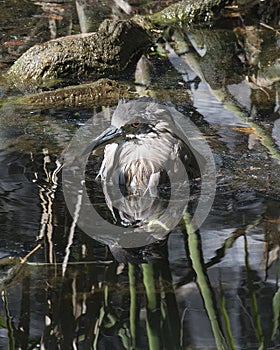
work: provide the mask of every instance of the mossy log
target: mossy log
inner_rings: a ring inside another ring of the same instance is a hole
[[[148,96],[156,99],[159,101],[163,101],[167,98],[172,100],[174,103],[185,102],[189,100],[189,97],[185,90],[181,89],[164,89],[161,87],[155,87],[151,90],[147,89],[139,90],[139,86],[132,84],[122,83],[114,80],[103,78],[91,83],[66,87],[44,92],[29,94],[12,99],[15,108],[18,108],[27,110],[31,108],[38,107],[41,109],[56,108],[90,108],[98,106],[112,106],[117,104],[120,99],[126,99],[124,100],[134,99],[140,96]],[[7,100],[5,104],[9,105],[11,100]]]
[[[161,26],[176,23],[184,23],[184,24],[196,22],[198,21],[203,22],[209,21],[216,14],[226,5],[233,2],[233,0],[184,0],[171,5],[156,13],[149,16],[148,17],[152,24]]]
[[[105,20],[100,26],[98,32],[63,37],[33,46],[21,56],[7,72],[7,78],[19,88],[22,89],[36,90],[39,86],[52,86],[55,82],[62,81],[67,83],[76,82],[80,79],[89,79],[94,80],[102,77],[117,76],[128,68],[134,61],[134,64],[152,43],[150,37],[147,32],[133,21]]]
[[[159,12],[148,16],[135,16],[129,20],[105,20],[100,26],[97,32],[63,37],[33,46],[20,57],[8,71],[6,75],[9,83],[24,91],[34,92],[39,90],[56,86],[60,83],[64,85],[72,85],[85,80],[94,80],[105,77],[118,78],[122,72],[133,66],[140,57],[153,43],[151,33],[156,26],[169,24],[174,22],[189,23],[199,20],[204,21],[233,0],[185,0],[174,4]]]
[[[104,105],[109,106],[117,104],[119,99],[123,98],[126,99],[131,99],[136,97],[136,92],[126,84],[119,83],[113,80],[103,78],[91,83],[57,89],[53,91],[49,91],[33,94],[26,95],[17,99],[17,104],[33,107],[50,107],[54,108],[69,107],[84,107],[88,108],[100,105]]]

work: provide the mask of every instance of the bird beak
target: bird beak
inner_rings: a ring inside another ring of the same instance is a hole
[[[83,157],[83,155],[91,153],[97,155],[101,155],[104,151],[105,146],[110,143],[113,139],[117,142],[121,137],[123,133],[123,130],[121,129],[116,128],[116,127],[112,125],[104,131],[100,136],[91,143],[87,147],[82,154]]]

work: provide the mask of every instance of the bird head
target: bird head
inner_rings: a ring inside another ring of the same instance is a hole
[[[130,140],[140,141],[148,136],[156,138],[161,132],[169,131],[169,133],[173,130],[174,122],[171,113],[166,109],[161,109],[157,103],[149,101],[148,103],[146,99],[141,99],[127,102],[120,101],[112,116],[111,125],[96,139],[88,146],[84,153],[99,155],[104,152],[104,148],[109,144],[113,142],[115,143],[119,143]]]

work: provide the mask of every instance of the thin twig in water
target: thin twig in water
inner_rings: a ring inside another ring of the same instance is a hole
[[[180,346],[183,347],[184,330],[184,321],[185,315],[188,310],[188,307],[185,307],[183,311],[180,324],[181,324],[180,339]]]
[[[113,260],[98,260],[94,261],[82,261],[68,262],[67,265],[83,265],[98,264],[109,265],[113,263],[115,261]],[[54,265],[54,263],[44,262],[27,262],[27,265],[32,266],[54,266],[52,265],[59,266],[64,264],[62,263],[57,263],[57,261]]]
[[[62,266],[62,274],[64,277],[66,270],[70,253],[70,249],[73,243],[75,230],[76,228],[79,216],[82,203],[83,191],[79,191],[77,196],[77,200],[74,214],[72,224],[70,230],[68,239],[68,243],[65,249],[65,255]]]
[[[42,243],[38,243],[37,246],[36,246],[24,257],[20,259],[20,263],[23,264],[27,262],[28,258],[32,255],[39,249],[42,247],[43,243],[41,242]]]
[[[262,22],[260,22],[260,25],[266,28],[276,32],[277,33],[279,33],[279,30],[276,29],[271,26],[268,25]]]

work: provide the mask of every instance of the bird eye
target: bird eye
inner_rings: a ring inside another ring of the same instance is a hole
[[[137,128],[141,125],[140,124],[139,122],[136,122],[131,124],[133,128]]]

